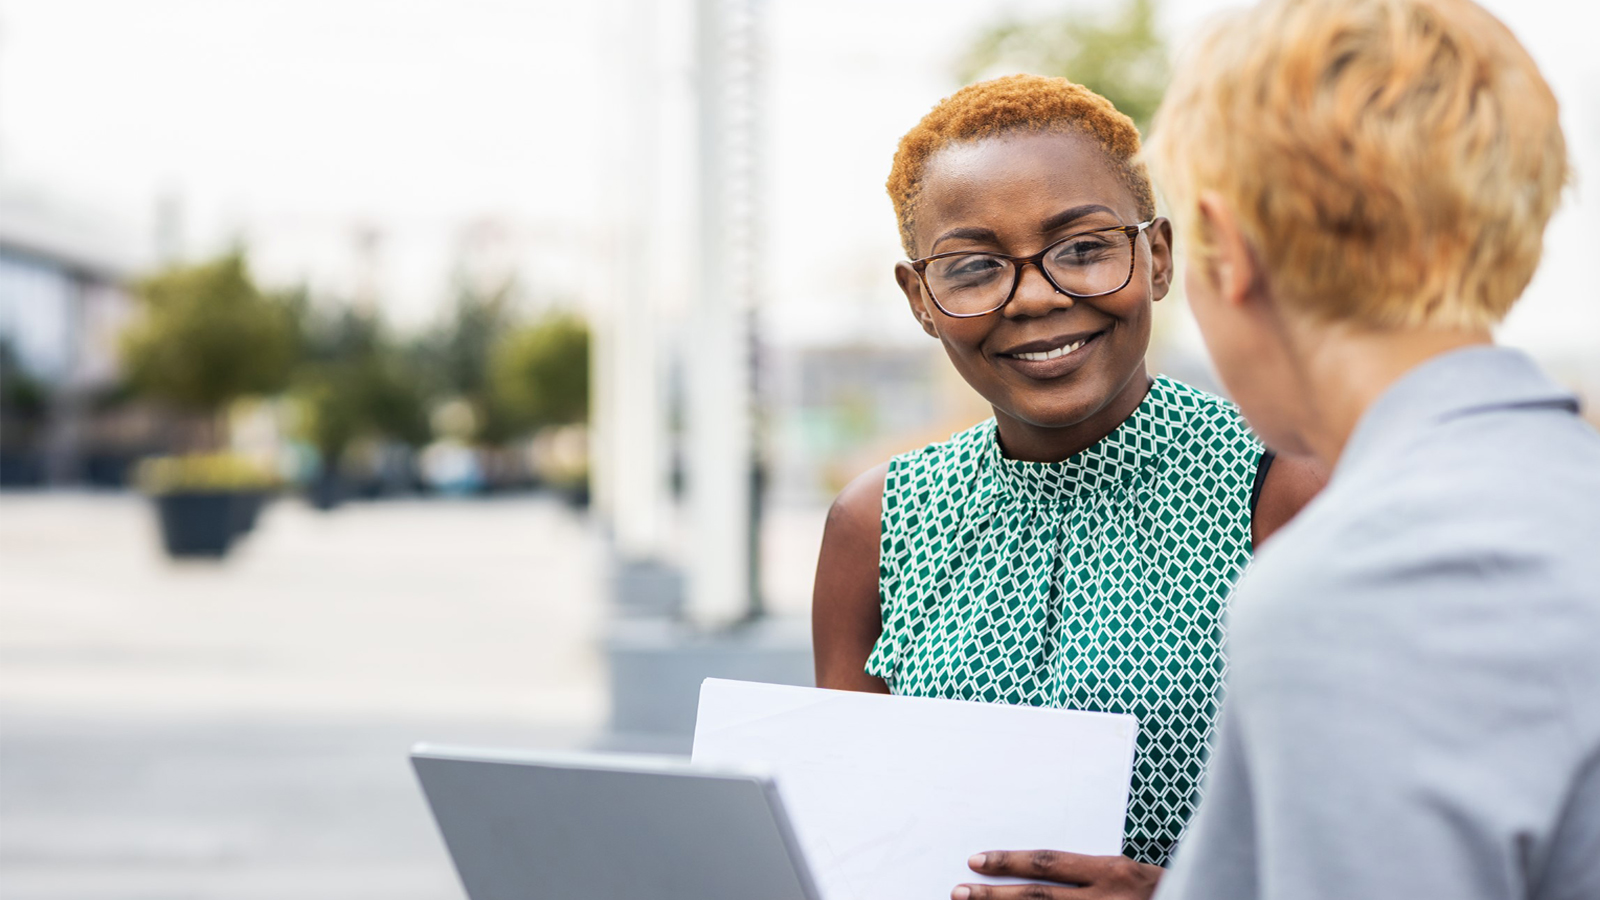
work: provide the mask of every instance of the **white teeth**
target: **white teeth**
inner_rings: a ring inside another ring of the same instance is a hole
[[[1081,347],[1087,340],[1069,344],[1051,351],[1022,353],[1014,354],[1016,358],[1029,361],[1042,361],[1059,358],[1068,354]]]

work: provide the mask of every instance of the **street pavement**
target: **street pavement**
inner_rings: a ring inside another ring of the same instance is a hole
[[[287,898],[460,900],[461,892],[410,772],[405,751],[415,741],[513,747],[569,748],[592,745],[604,723],[606,700],[599,641],[604,626],[603,543],[587,520],[549,499],[423,500],[354,504],[321,515],[290,499],[269,506],[255,532],[224,562],[172,563],[160,553],[152,510],[140,498],[124,495],[0,494],[0,899],[9,900],[155,900]]]

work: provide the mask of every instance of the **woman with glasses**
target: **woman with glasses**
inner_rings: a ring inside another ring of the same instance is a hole
[[[1173,277],[1172,228],[1156,211],[1134,124],[1102,97],[1063,79],[1019,75],[969,86],[941,102],[900,142],[888,183],[908,260],[894,274],[922,330],[941,342],[960,375],[992,405],[994,417],[942,442],[895,458],[849,484],[830,511],[815,585],[813,622],[818,683],[825,687],[1136,714],[1141,723],[1123,858],[1096,861],[1084,880],[1109,888],[1158,875],[1195,805],[1223,669],[1221,619],[1226,596],[1256,546],[1287,520],[1322,486],[1310,464],[1284,459],[1274,464],[1231,403],[1146,369],[1153,305],[1167,294]]]

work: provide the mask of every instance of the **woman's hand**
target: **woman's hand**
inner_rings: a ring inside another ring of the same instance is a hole
[[[952,900],[1091,900],[1098,897],[1107,900],[1146,900],[1153,894],[1164,871],[1161,867],[1142,863],[1123,856],[1093,856],[1056,851],[1037,850],[1033,851],[991,851],[975,855],[967,862],[974,871],[985,875],[1024,878],[1048,883],[1005,885],[963,884],[953,889]]]

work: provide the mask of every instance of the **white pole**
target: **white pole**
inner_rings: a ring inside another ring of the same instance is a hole
[[[614,118],[612,177],[607,179],[607,248],[603,255],[608,267],[606,315],[595,326],[596,425],[595,456],[597,506],[610,525],[616,554],[623,564],[659,559],[663,552],[664,512],[666,504],[666,428],[664,375],[660,350],[660,304],[666,288],[655,276],[660,242],[654,226],[659,202],[659,67],[655,5],[651,0],[627,0],[616,5],[618,42],[616,94],[623,114]]]
[[[631,102],[626,148],[624,215],[619,259],[622,291],[613,312],[617,333],[615,360],[614,485],[614,535],[619,556],[628,561],[653,560],[661,553],[666,484],[665,434],[666,430],[664,373],[660,356],[660,305],[665,286],[655,274],[660,239],[655,230],[659,197],[659,172],[661,96],[656,11],[653,0],[635,0],[626,39]]]
[[[684,347],[689,377],[688,485],[693,529],[688,587],[690,615],[701,624],[721,625],[746,617],[753,611],[751,473],[753,431],[749,323],[756,292],[759,138],[757,101],[761,68],[759,14],[762,0],[698,0],[698,88],[700,112],[700,278],[690,333],[691,346]]]

